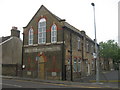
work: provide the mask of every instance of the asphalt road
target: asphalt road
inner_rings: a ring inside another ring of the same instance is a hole
[[[117,87],[115,83],[115,85],[113,84],[103,83],[99,84],[93,83],[68,83],[70,84],[65,83],[61,84],[63,83],[51,83],[47,82],[33,81],[24,80],[14,79],[10,79],[10,78],[8,79],[4,78],[3,80],[2,78],[2,83],[0,83],[1,84],[0,87],[2,84],[2,90],[7,90],[11,88],[12,90],[16,90],[17,87],[17,90],[22,89],[22,90],[26,89],[29,90],[27,89],[32,90],[47,90],[45,89],[53,90],[53,88],[62,89],[66,88],[67,90],[67,88],[70,89],[75,90],[79,89],[79,90],[81,89],[82,90],[86,89],[84,90],[89,89],[91,88],[95,90],[97,89],[100,90],[100,88],[103,90],[104,87],[106,89],[104,90],[108,89],[106,90],[112,90],[110,89],[114,90],[118,90],[118,85]]]
[[[48,83],[40,82],[31,81],[19,80],[8,79],[3,79],[1,84],[0,82],[1,85],[2,83],[2,88],[79,88],[77,87],[72,87],[71,85],[57,84]]]

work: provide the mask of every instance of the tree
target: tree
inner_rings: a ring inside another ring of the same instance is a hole
[[[116,42],[113,40],[109,40],[106,42],[101,42],[99,43],[100,47],[100,52],[99,53],[100,57],[108,59],[109,58],[113,59],[114,66],[118,69],[118,63],[120,63],[120,49],[117,43],[118,42]]]

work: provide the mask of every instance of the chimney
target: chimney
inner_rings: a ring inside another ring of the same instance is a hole
[[[14,26],[13,26],[11,30],[11,35],[12,37],[16,37],[20,38],[20,31],[16,29],[18,28]]]
[[[87,33],[83,30],[82,29],[81,33],[84,37],[86,34]]]

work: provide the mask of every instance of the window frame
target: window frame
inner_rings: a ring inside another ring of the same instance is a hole
[[[41,18],[38,23],[38,44],[45,44],[46,42],[46,19],[45,18]]]
[[[68,59],[68,65],[67,70],[70,70],[71,66],[70,68],[70,59]]]
[[[92,60],[91,64],[92,66],[92,70],[95,70],[95,60]]]
[[[82,60],[80,59],[78,59],[78,72],[79,72],[83,71],[81,70],[81,66]]]
[[[57,25],[55,24],[54,23],[51,27],[51,43],[56,43],[57,41]],[[54,29],[53,30],[53,28],[54,28]]]
[[[33,38],[34,34],[33,31],[34,33],[33,28],[30,28],[29,30],[28,41],[28,45],[33,45]]]
[[[73,68],[73,72],[77,72],[77,60],[78,59],[74,58],[74,63]]]
[[[79,37],[78,39],[78,48],[76,49],[80,50],[80,45],[81,47],[80,43],[81,45],[81,41]]]
[[[93,55],[94,51],[94,47],[92,43],[91,48],[91,52]]]
[[[86,52],[89,52],[89,42],[87,40],[86,45]]]

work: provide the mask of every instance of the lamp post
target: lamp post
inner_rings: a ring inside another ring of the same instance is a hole
[[[94,19],[94,26],[95,38],[95,50],[96,62],[96,82],[99,82],[99,63],[98,56],[97,45],[96,32],[96,26],[95,13],[95,4],[93,3],[90,4],[93,6]]]

